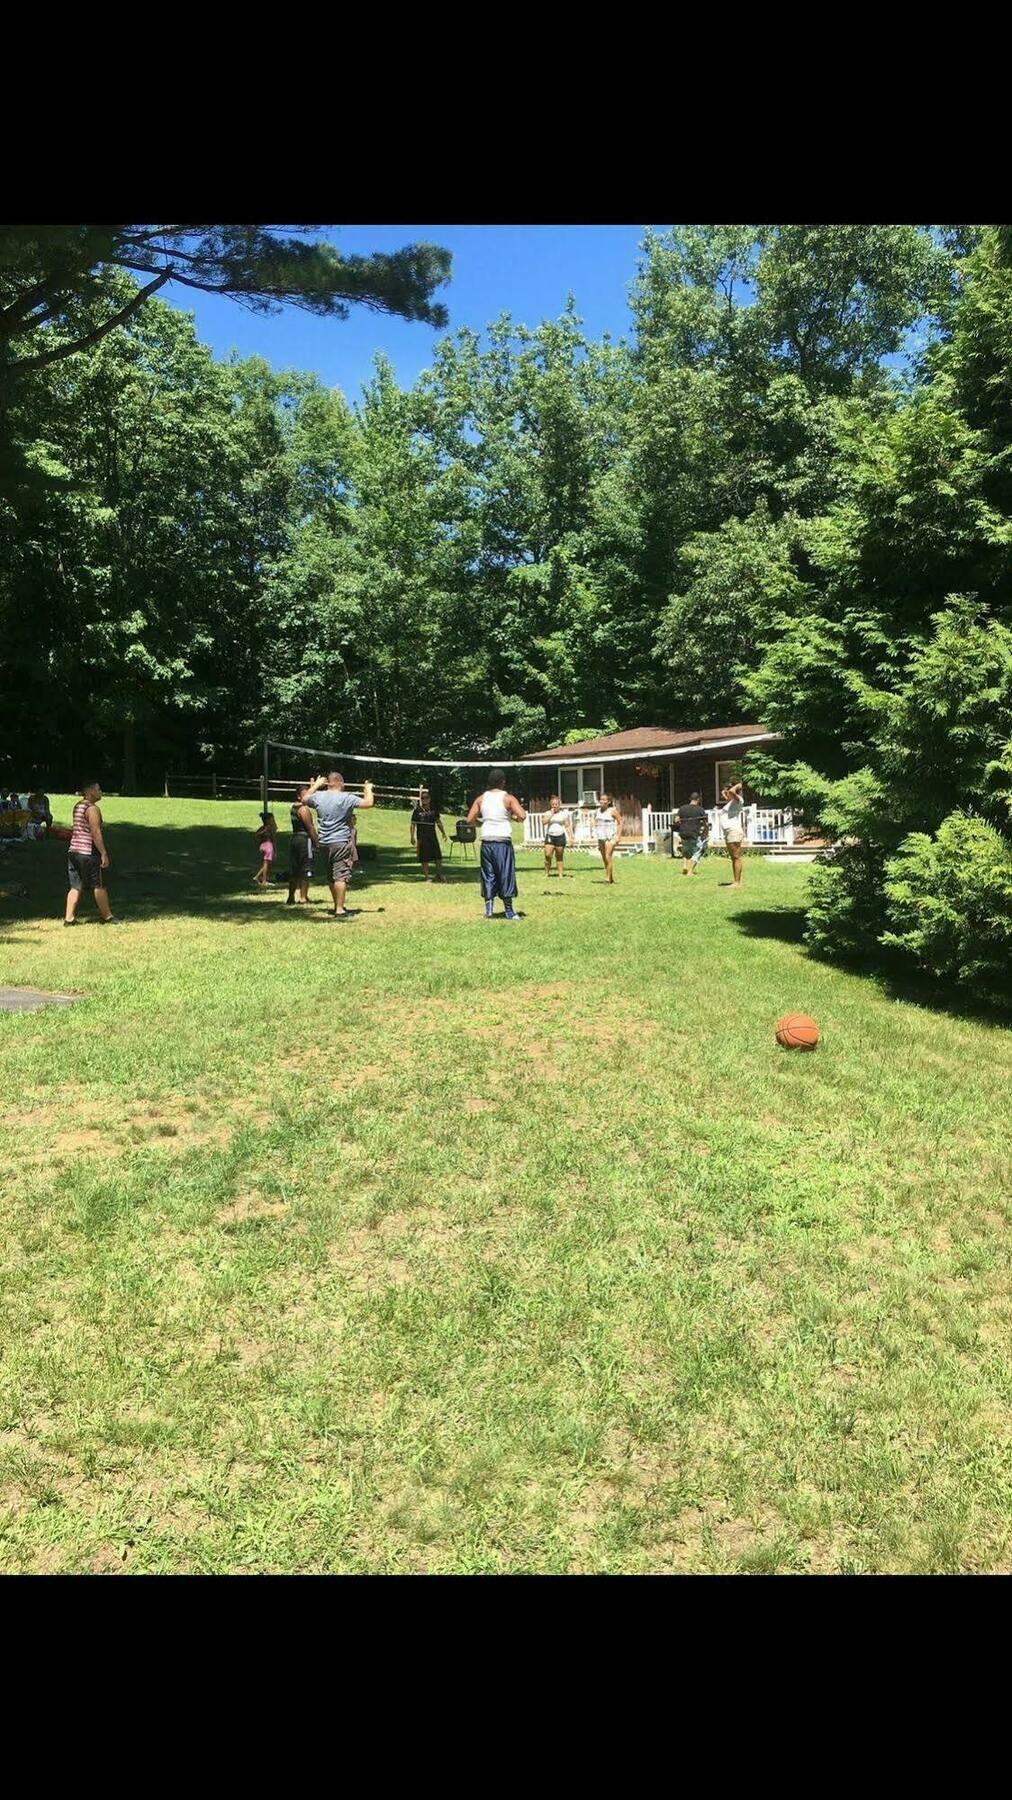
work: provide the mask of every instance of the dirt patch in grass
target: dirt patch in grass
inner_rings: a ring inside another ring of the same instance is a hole
[[[96,1128],[87,1128],[81,1130],[65,1131],[61,1129],[58,1136],[50,1146],[50,1153],[58,1160],[109,1147],[109,1135],[106,1131]]]
[[[390,1253],[385,1244],[384,1235],[378,1228],[354,1227],[344,1233],[340,1242],[331,1246],[328,1258],[331,1265],[345,1275],[354,1291],[375,1292],[391,1286],[406,1286],[411,1278],[411,1270],[404,1258]]]
[[[118,1548],[111,1544],[105,1544],[89,1560],[89,1572],[97,1574],[121,1574],[126,1572],[129,1556],[129,1546],[125,1545]]]
[[[669,1446],[644,1443],[634,1438],[624,1427],[613,1427],[604,1439],[603,1456],[609,1466],[601,1481],[613,1491],[632,1488],[648,1495],[665,1481],[669,1481],[677,1474],[677,1459]]]
[[[349,1055],[346,1047],[336,1045],[332,1048],[319,1045],[307,1045],[291,1051],[271,1064],[272,1070],[307,1081],[316,1089],[358,1090],[382,1082],[389,1082],[392,1068],[413,1062],[413,1047],[393,1038],[383,1044],[384,1062],[356,1063]]]
[[[214,1330],[206,1333],[200,1343],[197,1359],[202,1362],[233,1364],[245,1369],[258,1366],[273,1353],[275,1346],[262,1340],[252,1338],[227,1328],[223,1330]]]
[[[255,1190],[238,1196],[236,1200],[222,1208],[216,1215],[216,1222],[221,1226],[232,1225],[249,1219],[265,1217],[282,1217],[289,1209],[287,1202],[270,1202]]]

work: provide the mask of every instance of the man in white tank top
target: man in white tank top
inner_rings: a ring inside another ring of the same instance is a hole
[[[504,900],[506,920],[513,922],[519,921],[512,904],[517,892],[515,857],[512,841],[511,820],[523,822],[527,815],[519,801],[505,790],[505,775],[501,769],[492,769],[489,774],[488,787],[472,804],[467,815],[468,823],[481,823],[482,831],[480,870],[481,887],[485,905],[485,919],[490,920],[494,915],[494,902],[497,895]]]

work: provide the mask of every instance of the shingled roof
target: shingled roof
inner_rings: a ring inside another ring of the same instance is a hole
[[[530,753],[520,759],[521,764],[549,761],[555,763],[570,760],[580,760],[604,755],[613,756],[650,754],[666,751],[682,751],[715,743],[733,744],[740,740],[773,740],[777,735],[756,724],[745,724],[699,730],[676,730],[665,727],[639,727],[581,741],[577,743],[553,747]]]

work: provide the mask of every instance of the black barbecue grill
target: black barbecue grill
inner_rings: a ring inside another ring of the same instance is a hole
[[[475,843],[477,833],[476,826],[468,822],[467,818],[458,818],[453,833],[449,839],[449,860],[452,860],[454,844],[458,844],[463,846],[464,859],[467,860],[469,853],[469,847]]]

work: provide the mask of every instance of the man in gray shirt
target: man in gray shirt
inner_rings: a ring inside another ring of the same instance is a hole
[[[368,779],[364,783],[364,793],[361,797],[346,790],[343,775],[333,770],[326,777],[318,776],[304,795],[304,804],[316,812],[319,823],[319,844],[334,904],[331,917],[344,920],[353,916],[344,907],[346,888],[351,877],[354,855],[352,814],[355,810],[372,808],[375,804],[372,784]]]

